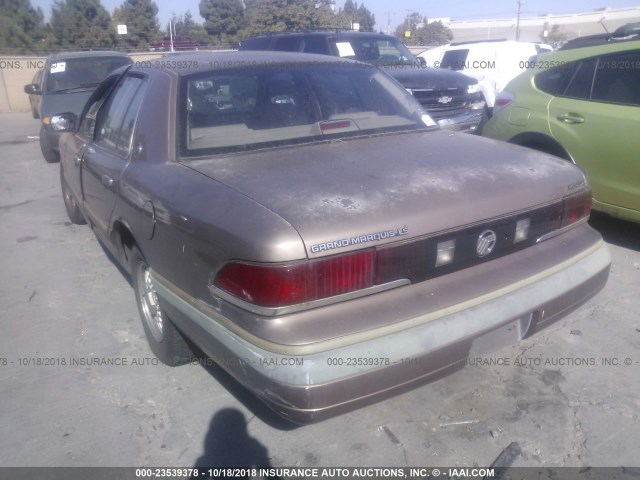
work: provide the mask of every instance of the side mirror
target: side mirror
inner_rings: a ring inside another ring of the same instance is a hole
[[[30,95],[41,95],[42,93],[38,84],[29,84],[24,86],[24,92]]]
[[[58,114],[51,117],[50,124],[51,128],[56,132],[71,132],[76,130],[76,126],[78,123],[78,118],[75,113],[68,112],[66,113]]]

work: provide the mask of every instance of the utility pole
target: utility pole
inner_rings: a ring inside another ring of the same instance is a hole
[[[520,25],[521,5],[525,3],[524,0],[519,0],[517,1],[518,5],[517,15],[516,34],[516,41],[519,41],[520,35]]]

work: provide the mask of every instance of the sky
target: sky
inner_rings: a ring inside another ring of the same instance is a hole
[[[516,18],[518,0],[494,0],[490,1],[468,0],[400,0],[393,2],[386,0],[359,0],[357,4],[364,4],[375,16],[376,23],[375,28],[386,32],[389,26],[392,34],[407,14],[416,11],[429,18],[450,18],[456,20],[466,20],[492,18]],[[547,14],[582,13],[605,7],[620,8],[640,5],[640,0],[561,0],[525,0],[521,8],[521,16],[526,17]],[[165,27],[174,12],[179,16],[189,10],[196,21],[203,22],[199,14],[199,0],[181,0],[178,4],[173,0],[155,0],[159,8],[159,18],[161,26]],[[31,0],[32,6],[41,8],[48,20],[53,0]],[[122,4],[124,0],[101,0],[106,9],[112,14],[114,9]],[[337,9],[344,5],[344,0],[335,0]]]

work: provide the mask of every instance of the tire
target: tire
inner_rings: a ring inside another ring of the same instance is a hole
[[[69,220],[74,224],[79,225],[83,225],[87,223],[82,213],[79,208],[75,199],[69,188],[66,180],[64,174],[62,163],[60,163],[60,176],[61,190],[65,207]]]
[[[55,163],[59,162],[59,153],[52,149],[51,147],[45,139],[44,127],[41,127],[39,139],[42,154],[47,163]]]
[[[152,351],[157,358],[166,365],[175,366],[190,362],[194,356],[191,349],[182,335],[176,328],[166,313],[159,304],[157,295],[150,276],[150,268],[138,248],[134,246],[131,253],[131,268],[133,284],[138,308],[147,340]]]

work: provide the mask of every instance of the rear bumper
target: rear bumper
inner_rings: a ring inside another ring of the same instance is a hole
[[[601,240],[587,249],[562,263],[514,284],[474,299],[403,321],[401,329],[336,348],[295,355],[279,353],[266,349],[261,341],[252,341],[251,336],[240,336],[224,326],[217,312],[199,301],[191,301],[159,275],[155,275],[155,283],[163,305],[179,327],[222,367],[284,417],[296,423],[310,423],[373,401],[407,386],[435,379],[443,374],[462,367],[469,355],[479,355],[513,343],[544,328],[587,300],[601,289],[607,281],[611,259],[607,248]]]
[[[445,118],[435,121],[442,129],[467,132],[475,132],[482,120],[483,116],[483,109],[470,113],[449,118]]]

